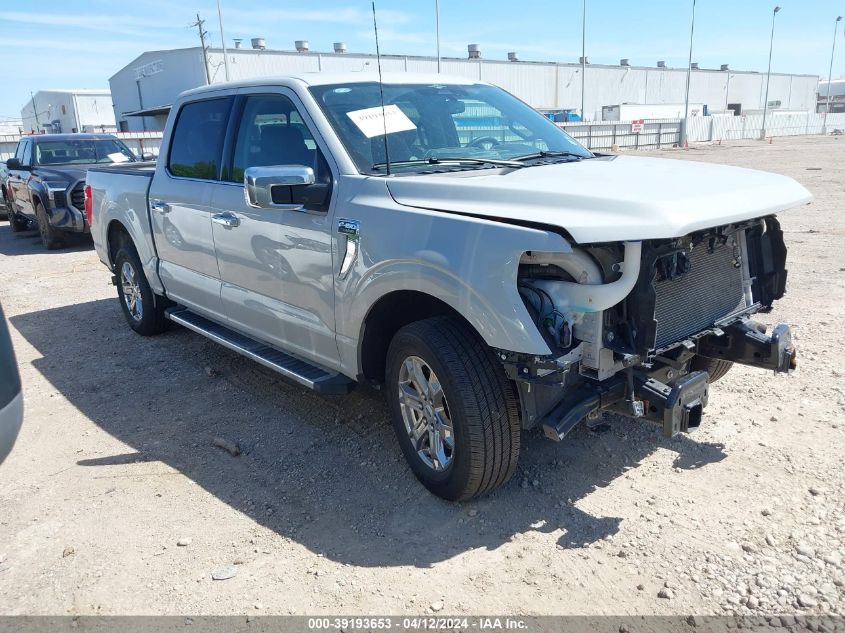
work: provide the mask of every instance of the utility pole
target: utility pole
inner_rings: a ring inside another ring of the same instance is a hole
[[[832,68],[834,60],[836,38],[838,34],[839,23],[843,18],[842,16],[838,16],[835,21],[834,34],[831,56],[828,79],[826,103],[825,107],[824,118],[822,129],[822,134],[826,134],[827,130],[826,126],[827,116],[830,110],[831,82],[832,84]]]
[[[436,43],[437,65],[437,73],[439,74],[441,71],[441,65],[440,42],[440,15],[439,0],[435,0],[436,24]]]
[[[583,0],[582,5],[582,49],[581,64],[582,68],[581,75],[581,117],[582,121],[586,121],[586,118],[584,110],[585,106],[585,83],[586,61],[587,61],[585,49],[586,21],[586,0]]]
[[[226,81],[230,81],[230,75],[226,44],[224,33],[221,0],[217,0],[217,6],[220,28],[220,32],[222,45],[222,49],[224,61],[225,75]]]
[[[36,128],[40,130],[40,125],[36,103],[35,101],[33,92],[31,90],[31,100],[34,114],[36,122]]]
[[[772,15],[772,23],[768,67],[766,79],[766,84],[763,115],[760,139],[764,141],[766,133],[766,123],[768,111],[769,81],[770,81],[773,40],[775,24],[775,18],[777,14],[782,8],[779,6],[775,6]]]
[[[693,0],[692,7],[692,16],[690,34],[690,42],[688,64],[685,93],[685,112],[681,130],[680,147],[688,147],[688,128],[689,106],[689,98],[692,62],[695,16],[696,0]]]
[[[208,34],[204,29],[204,20],[201,19],[199,13],[196,14],[197,21],[192,26],[198,27],[199,36],[200,38],[205,70],[206,81],[206,85],[211,84],[208,55],[208,49],[206,43],[206,38]]]

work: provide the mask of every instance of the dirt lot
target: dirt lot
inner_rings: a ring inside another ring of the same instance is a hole
[[[814,204],[782,215],[790,253],[789,294],[764,321],[790,323],[800,347],[799,371],[788,378],[739,367],[716,385],[700,431],[666,441],[656,427],[608,417],[609,430],[580,428],[562,445],[533,434],[525,439],[519,475],[502,490],[473,504],[447,504],[426,493],[406,468],[378,393],[321,398],[179,327],[157,338],[142,339],[125,326],[106,271],[88,244],[47,254],[33,235],[12,235],[6,222],[0,225],[0,299],[10,320],[25,388],[26,417],[19,442],[0,470],[0,611],[4,614],[464,613],[597,614],[845,613],[845,362],[845,339],[840,332],[845,303],[845,140],[813,138],[701,147],[658,155],[767,169],[797,178],[817,196]],[[211,443],[216,436],[238,443],[244,452],[236,458]],[[211,574],[229,568],[232,578],[214,581]]]

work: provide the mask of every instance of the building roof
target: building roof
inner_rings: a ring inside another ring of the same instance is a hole
[[[172,105],[166,104],[168,105],[161,105],[137,110],[133,111],[123,112],[123,116],[136,116],[147,117],[168,115]]]
[[[39,90],[35,93],[52,93],[73,94],[106,95],[110,95],[110,89],[106,88],[101,89],[45,89]]]
[[[371,59],[376,60],[376,54],[355,52],[337,53],[330,51],[313,51],[301,52],[293,50],[271,49],[233,48],[227,47],[227,55],[262,55],[299,57],[312,56]],[[449,57],[441,56],[442,61],[456,61],[489,64],[520,65],[547,65],[577,68],[581,67],[580,62],[565,62],[544,60],[522,60],[514,61],[484,57],[470,60],[466,57]],[[611,64],[597,64],[588,62],[588,66],[594,68],[629,69],[686,73],[688,67],[662,67],[631,64],[627,66]],[[201,52],[201,46],[147,51],[136,57],[113,76],[133,67],[143,57],[187,51]],[[754,75],[765,74],[765,71],[710,68],[693,68],[692,73],[704,73],[708,72],[738,74],[750,74]],[[382,59],[437,60],[435,56],[392,54],[382,54]],[[787,73],[772,71],[771,76],[796,76],[819,77],[811,73]],[[217,54],[222,54],[222,48],[209,46],[208,51]]]

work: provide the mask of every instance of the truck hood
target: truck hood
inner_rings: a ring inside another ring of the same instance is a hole
[[[391,178],[386,181],[391,195],[400,205],[492,218],[544,224],[563,228],[579,243],[669,238],[680,237],[695,231],[776,213],[812,201],[812,194],[791,178],[767,172],[699,162],[628,156],[614,156],[511,170],[478,170]]]
[[[64,167],[36,167],[34,172],[44,181],[68,182],[69,184],[77,181],[85,179],[88,168],[95,165],[76,165]]]

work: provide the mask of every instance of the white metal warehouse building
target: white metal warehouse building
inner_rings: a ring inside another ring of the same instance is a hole
[[[121,131],[159,130],[163,128],[168,108],[181,91],[207,84],[202,48],[191,48],[145,52],[109,79],[115,116]],[[485,81],[501,86],[539,110],[581,110],[581,64],[496,60],[477,58],[442,58],[441,72]],[[686,68],[630,66],[621,64],[617,66],[588,64],[586,70],[585,112],[587,120],[601,119],[601,107],[623,103],[680,103],[684,101]],[[227,50],[231,80],[306,72],[376,70],[375,55],[338,52],[327,53],[235,48]],[[763,110],[766,73],[730,70],[696,69],[691,72],[690,103],[705,103],[711,113],[733,109],[745,112]],[[772,73],[769,91],[769,107],[774,110],[808,112],[816,109],[819,76]],[[385,55],[381,59],[383,72],[437,72],[437,59],[432,57]],[[207,49],[210,84],[225,81],[223,50]]]
[[[112,132],[116,130],[114,111],[110,91],[103,89],[73,89],[71,90],[43,90],[36,92],[21,110],[24,131],[31,132],[67,133],[76,132]]]

